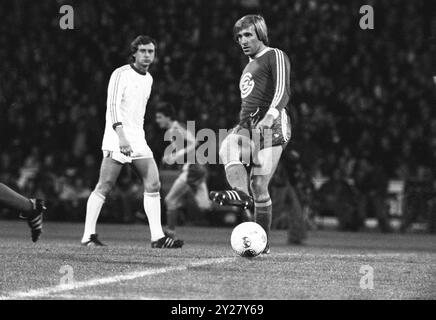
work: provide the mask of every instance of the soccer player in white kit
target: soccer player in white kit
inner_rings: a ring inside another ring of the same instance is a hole
[[[153,80],[148,70],[154,60],[156,51],[156,41],[148,36],[140,35],[130,44],[130,50],[132,63],[116,69],[112,74],[109,82],[108,89],[106,119],[106,125],[102,144],[103,158],[100,170],[99,180],[87,203],[85,228],[81,243],[86,246],[100,246],[104,245],[98,238],[96,231],[96,223],[106,197],[114,186],[124,164],[131,163],[140,175],[144,185],[144,208],[148,219],[151,235],[151,247],[156,248],[179,248],[183,246],[183,241],[174,239],[164,234],[161,223],[161,207],[159,174],[152,152],[145,139],[145,133],[143,128],[147,102],[150,96]]]

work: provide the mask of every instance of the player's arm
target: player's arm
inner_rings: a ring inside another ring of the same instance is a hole
[[[108,107],[110,112],[111,118],[112,126],[118,135],[119,141],[120,152],[128,156],[130,156],[132,152],[132,149],[129,142],[126,137],[123,127],[123,121],[120,107],[123,95],[125,88],[125,82],[122,76],[122,72],[119,69],[112,73],[109,83],[108,90]]]
[[[279,117],[281,110],[286,107],[290,99],[290,62],[288,56],[282,51],[274,48],[274,54],[271,55],[270,64],[272,79],[274,86],[274,95],[268,111],[263,119],[258,123],[257,128],[262,130],[271,128],[275,119]]]
[[[132,153],[132,149],[130,143],[126,137],[122,126],[117,126],[115,129],[119,139],[119,142],[120,152],[127,156],[130,156]]]

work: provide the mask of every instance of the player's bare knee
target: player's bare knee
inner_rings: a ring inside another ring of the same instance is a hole
[[[102,181],[98,183],[95,189],[95,191],[99,193],[104,196],[107,196],[114,187],[115,185],[116,184],[112,181]]]
[[[260,201],[265,200],[269,198],[268,185],[263,179],[252,179],[250,183],[250,187],[255,201]]]
[[[161,184],[159,180],[154,180],[156,181],[144,181],[144,191],[148,193],[160,192]]]

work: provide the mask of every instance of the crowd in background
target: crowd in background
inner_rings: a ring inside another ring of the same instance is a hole
[[[323,0],[280,0],[268,2],[253,0],[222,0],[74,1],[74,30],[62,30],[59,26],[59,9],[66,1],[31,2],[19,0],[0,3],[0,181],[11,185],[29,195],[47,198],[59,207],[80,219],[84,216],[83,204],[96,182],[102,153],[100,149],[105,117],[107,83],[112,71],[127,61],[129,42],[141,33],[151,35],[158,40],[157,61],[150,71],[154,78],[153,92],[148,105],[145,127],[147,139],[159,163],[163,150],[163,134],[153,122],[153,108],[161,101],[173,102],[181,121],[196,120],[196,128],[230,128],[235,124],[240,109],[239,78],[247,59],[232,38],[232,26],[238,18],[247,13],[263,13],[269,28],[270,45],[285,50],[291,60],[291,76],[293,128],[293,141],[286,149],[288,160],[294,151],[299,153],[298,168],[308,178],[326,177],[333,181],[354,181],[354,190],[363,195],[385,190],[389,179],[434,181],[436,166],[436,113],[434,109],[435,89],[429,67],[431,60],[429,37],[436,24],[436,16],[432,14],[431,1],[379,0],[365,2],[373,6],[375,13],[375,30],[362,30],[359,26],[361,1],[338,2]],[[123,177],[112,198],[122,198],[121,205],[129,205],[129,200],[139,188],[139,182],[123,184]],[[222,168],[210,165],[210,188],[217,188],[226,186]],[[294,168],[288,163],[284,163],[289,172]],[[126,168],[128,178],[135,175]]]

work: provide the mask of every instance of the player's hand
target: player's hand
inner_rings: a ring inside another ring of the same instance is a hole
[[[263,133],[264,130],[269,129],[273,126],[274,119],[272,115],[268,114],[266,114],[264,118],[261,120],[259,122],[256,126],[256,129]]]
[[[130,144],[125,137],[120,137],[119,142],[120,152],[125,155],[128,156],[130,156],[131,155],[133,151],[130,145]]]
[[[436,76],[435,77],[434,75],[433,80],[436,85]]]
[[[162,159],[162,162],[166,164],[171,165],[175,163],[175,156],[174,158],[173,154],[165,154]]]

